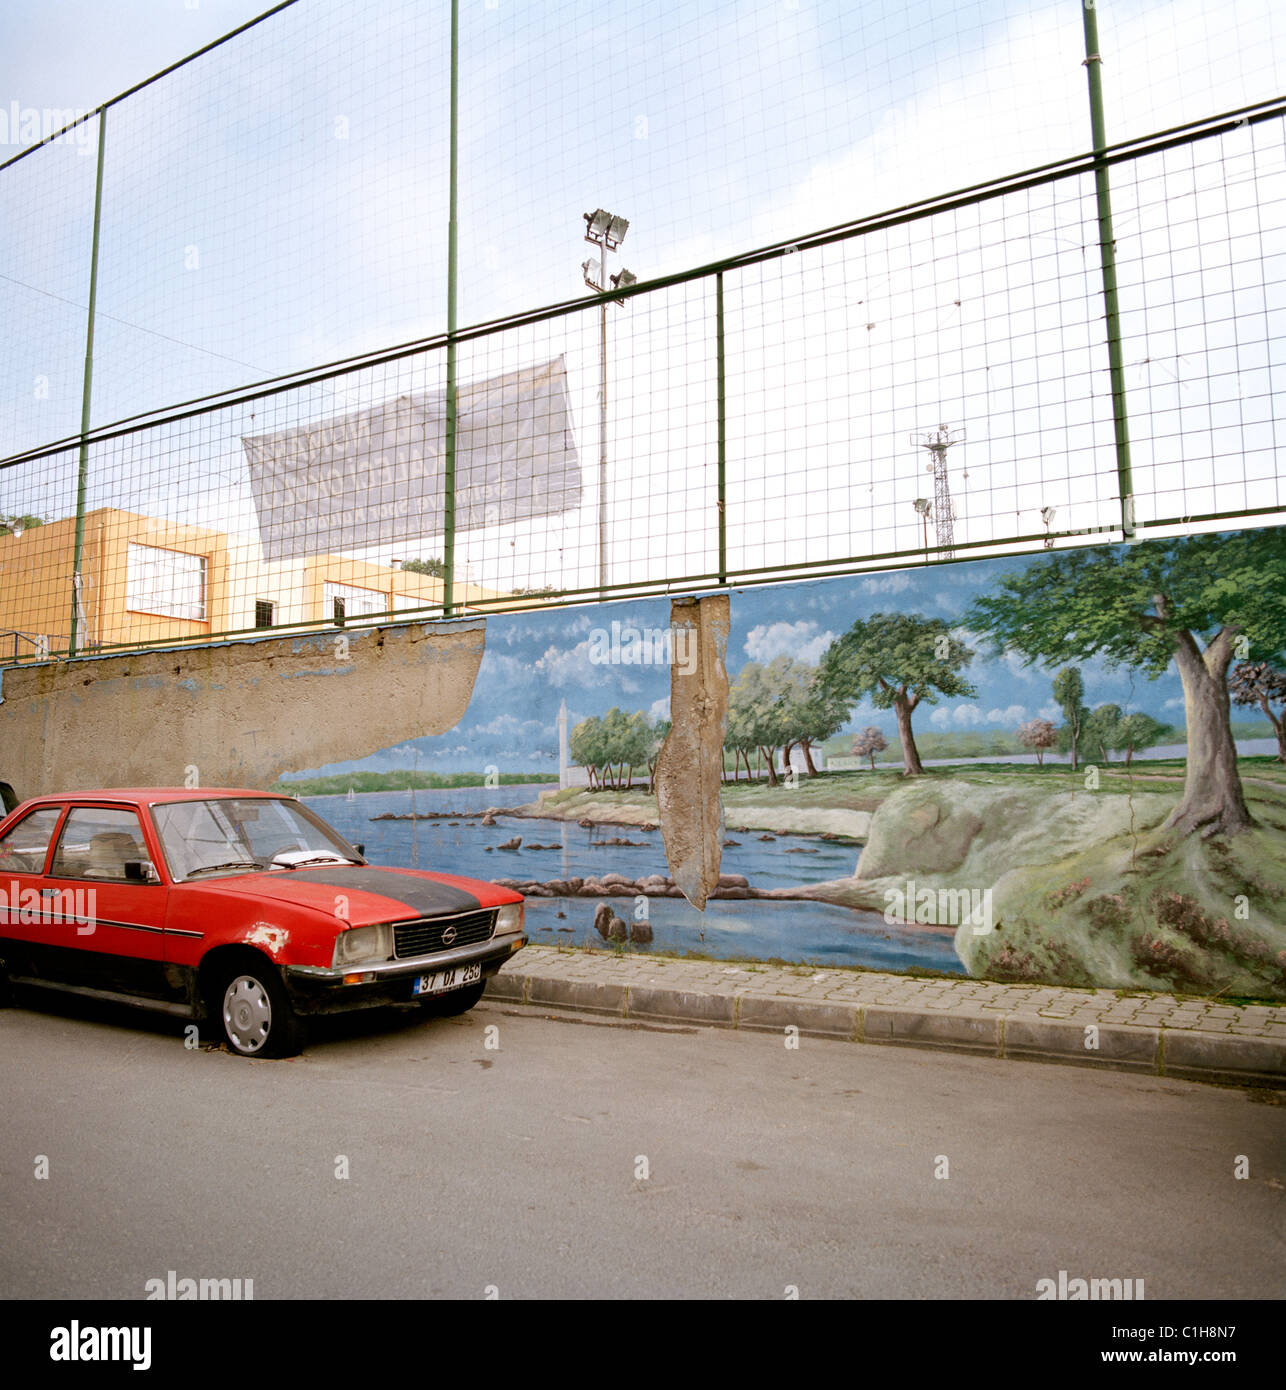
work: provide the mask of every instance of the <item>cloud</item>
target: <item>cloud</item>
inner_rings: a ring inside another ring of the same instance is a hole
[[[909,573],[903,571],[867,578],[862,581],[861,588],[863,593],[872,595],[879,594],[899,594],[905,592],[912,587],[913,579]]]
[[[769,662],[779,655],[788,655],[810,664],[817,664],[826,650],[835,639],[835,634],[829,631],[819,632],[817,623],[802,620],[792,623],[783,622],[756,625],[747,634],[744,649],[751,659],[763,663]]]
[[[530,719],[524,720],[509,714],[500,714],[484,724],[477,725],[471,732],[477,735],[497,736],[512,738],[522,737],[547,741],[555,737],[555,729],[539,720]]]
[[[943,730],[955,729],[960,730],[981,728],[987,726],[1000,726],[1017,725],[1027,718],[1026,706],[1014,704],[1002,709],[996,707],[984,713],[981,707],[975,703],[962,703],[952,706],[941,706],[935,709],[930,717],[930,722],[936,729]]]
[[[585,639],[568,650],[551,644],[534,663],[523,665],[528,680],[534,675],[541,677],[551,686],[560,687],[570,685],[579,686],[614,684],[620,670],[609,665],[592,662],[589,655],[590,643]]]
[[[668,695],[653,702],[649,709],[648,713],[653,722],[670,719],[670,697]]]

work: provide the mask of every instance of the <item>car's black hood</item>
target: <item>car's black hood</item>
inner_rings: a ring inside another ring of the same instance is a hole
[[[395,900],[421,916],[433,916],[478,910],[483,905],[477,896],[450,885],[415,875],[391,872],[370,866],[342,866],[301,869],[289,872],[288,882],[307,882],[343,890],[364,892]]]

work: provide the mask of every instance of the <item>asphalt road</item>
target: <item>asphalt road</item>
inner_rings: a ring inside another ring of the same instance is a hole
[[[795,1051],[774,1035],[640,1025],[482,1005],[461,1019],[430,1021],[383,1013],[327,1022],[301,1059],[252,1063],[221,1052],[185,1049],[181,1024],[77,1001],[0,1012],[0,1294],[7,1298],[143,1298],[148,1278],[252,1278],[254,1298],[546,1298],[757,1297],[993,1298],[1033,1300],[1040,1278],[1143,1278],[1148,1298],[1281,1298],[1286,1291],[1286,1109],[1282,1096],[1077,1068],[803,1039]],[[38,1154],[48,1158],[48,1179],[35,1178]]]

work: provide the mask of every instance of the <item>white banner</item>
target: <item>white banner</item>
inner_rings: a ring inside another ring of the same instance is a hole
[[[352,551],[383,543],[441,535],[444,529],[445,392],[402,396],[378,406],[288,431],[243,438],[265,559],[271,562],[324,553]],[[457,388],[455,523],[457,532],[564,512],[581,505],[581,474],[573,433],[564,358]]]

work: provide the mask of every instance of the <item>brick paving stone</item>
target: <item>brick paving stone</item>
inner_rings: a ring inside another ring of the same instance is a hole
[[[910,1015],[1045,1020],[1074,1029],[1093,1022],[1106,1026],[1166,1031],[1170,1037],[1187,1032],[1211,1039],[1286,1039],[1286,1007],[1263,1004],[1241,1005],[1133,991],[1123,996],[1111,989],[1081,990],[1031,984],[993,982],[959,978],[918,979],[880,971],[829,969],[807,971],[568,948],[536,943],[506,965],[494,997],[512,1000],[545,997],[613,1012],[625,989],[641,991],[639,1001],[652,1000],[651,1008],[663,1007],[656,990],[677,992],[681,1007],[713,1019],[725,1018],[737,999],[782,1000],[784,1007],[883,1008]],[[908,1040],[920,1036],[910,1024],[897,1027]],[[540,988],[538,980],[562,982]]]

